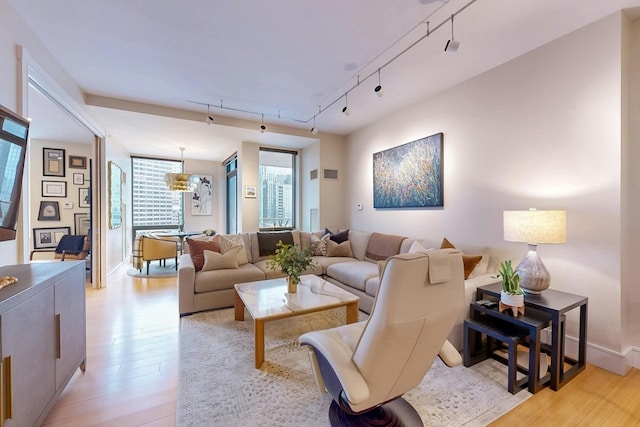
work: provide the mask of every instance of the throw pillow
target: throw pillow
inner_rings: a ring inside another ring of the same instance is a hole
[[[196,238],[187,237],[186,239],[188,246],[190,255],[196,271],[201,271],[204,264],[204,255],[203,251],[207,250],[216,252],[220,252],[220,236],[218,235],[214,237]]]
[[[416,241],[414,241],[411,246],[408,252],[409,253],[427,253],[432,249],[428,250],[420,243],[421,242]]]
[[[483,259],[481,255],[474,256],[462,254],[463,259],[464,269],[464,276],[465,280],[469,278],[470,275],[478,263]],[[444,238],[441,245],[441,249],[445,249],[448,248],[452,249],[456,249],[454,245],[446,238]]]
[[[332,240],[327,240],[327,257],[353,257],[349,240],[343,242],[339,244]]]
[[[311,233],[311,238],[310,251],[312,256],[327,256],[327,242],[331,236],[328,234],[326,234],[321,238]]]
[[[238,269],[238,253],[240,248],[237,247],[238,250],[233,250],[229,251],[224,254],[208,250],[204,250],[204,264],[201,270],[204,271],[226,269]]]
[[[485,274],[488,270],[490,258],[490,255],[486,254],[483,254],[481,260],[476,266],[471,273],[470,272],[469,278],[473,278]]]
[[[220,245],[221,253],[224,254],[238,247],[238,265],[243,265],[248,263],[248,258],[242,234],[235,234],[237,235],[225,236],[221,236]]]
[[[334,233],[330,230],[326,228],[325,229],[325,235],[328,234],[330,235],[330,240],[331,240],[339,244],[344,242],[348,240],[349,234],[349,229],[343,230],[336,233]]]

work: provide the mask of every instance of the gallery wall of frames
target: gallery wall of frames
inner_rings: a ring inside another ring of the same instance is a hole
[[[92,144],[70,143],[32,139],[30,143],[30,202],[32,234],[31,239],[31,250],[40,251],[54,251],[62,236],[69,234],[78,235],[88,235],[91,227],[90,213],[91,203],[91,182],[90,177],[92,148]]]

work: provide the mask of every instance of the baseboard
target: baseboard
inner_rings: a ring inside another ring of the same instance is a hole
[[[609,349],[587,342],[587,363],[597,366],[601,368],[617,374],[623,376],[627,374],[631,368],[640,368],[640,348],[630,348],[622,353],[613,351]],[[565,343],[567,355],[576,358],[578,350],[578,340],[574,337],[566,336]]]

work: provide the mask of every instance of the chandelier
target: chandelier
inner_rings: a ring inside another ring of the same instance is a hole
[[[167,186],[170,191],[179,192],[193,192],[196,188],[199,180],[197,176],[192,175],[185,173],[165,173],[165,182]],[[180,147],[181,153],[181,161],[184,168],[184,161],[183,157],[185,148]]]

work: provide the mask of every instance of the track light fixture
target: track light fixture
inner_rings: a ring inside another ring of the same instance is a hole
[[[374,91],[377,95],[378,97],[382,97],[384,92],[382,87],[380,83],[380,69],[378,69],[378,85],[375,87]]]
[[[264,114],[262,114],[262,120],[260,128],[260,132],[263,133],[266,131],[266,126],[264,124]]]
[[[211,105],[207,104],[207,116],[205,120],[206,124],[209,125],[213,124],[214,123],[214,119],[212,115],[210,113],[210,106]]]
[[[456,15],[452,15],[451,18],[451,39],[447,41],[444,50],[446,52],[452,53],[456,53],[460,45],[460,41],[455,41],[454,36],[454,16]]]
[[[317,135],[318,134],[318,130],[316,126],[316,117],[314,114],[313,119],[313,126],[310,131],[313,135]]]
[[[348,108],[348,101],[347,97],[348,93],[347,91],[345,94],[345,105],[342,110],[343,111],[341,112],[347,116],[351,113],[350,112]]]

